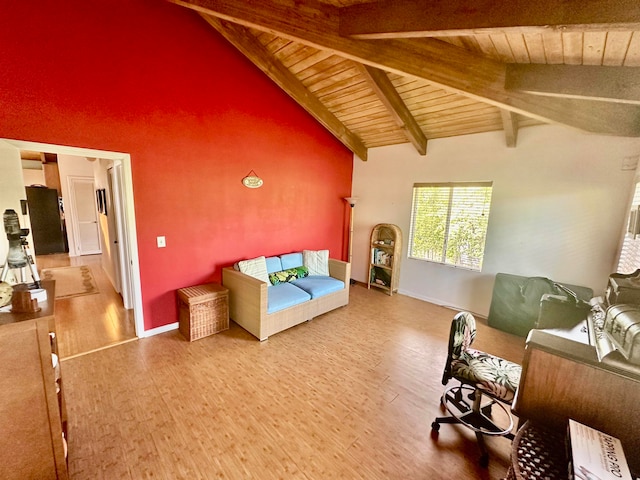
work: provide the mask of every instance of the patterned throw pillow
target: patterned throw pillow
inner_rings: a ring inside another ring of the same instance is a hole
[[[291,282],[299,278],[303,278],[309,275],[308,269],[303,266],[298,267],[276,272],[269,274],[269,279],[272,285],[277,285],[281,283]]]

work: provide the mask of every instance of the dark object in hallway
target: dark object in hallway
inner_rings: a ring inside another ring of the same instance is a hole
[[[62,253],[67,252],[63,228],[63,224],[60,212],[57,190],[44,187],[27,187],[26,189],[35,255],[41,255],[55,253]]]

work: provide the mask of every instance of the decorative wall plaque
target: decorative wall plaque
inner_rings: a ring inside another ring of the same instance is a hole
[[[251,171],[250,171],[248,175],[243,178],[242,181],[243,185],[248,188],[258,188],[262,186],[264,182],[263,181],[253,170]]]

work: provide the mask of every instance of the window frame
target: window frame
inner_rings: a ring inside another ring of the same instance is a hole
[[[481,272],[485,256],[491,206],[493,199],[493,181],[482,181],[480,182],[440,182],[414,183],[412,190],[412,200],[409,237],[407,255],[409,259],[429,262],[455,268],[464,269],[477,272]],[[448,244],[450,240],[452,214],[456,209],[454,199],[455,188],[472,188],[475,187],[490,188],[490,197],[487,207],[487,220],[484,232],[482,255],[479,259],[479,264],[478,268],[466,265],[455,264],[447,261],[447,254]],[[416,204],[416,196],[419,188],[449,188],[449,195],[447,201],[447,210],[446,214],[442,254],[439,260],[426,258],[413,255],[413,251],[415,239],[414,237],[416,224],[416,211],[418,207]]]

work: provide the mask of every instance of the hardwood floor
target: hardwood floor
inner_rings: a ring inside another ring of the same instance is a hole
[[[437,439],[431,437],[430,425],[434,417],[442,414],[439,404],[442,370],[445,362],[449,327],[454,311],[401,295],[390,296],[358,285],[352,288],[350,304],[260,342],[232,322],[230,330],[189,343],[174,331],[66,360],[61,366],[69,416],[69,466],[71,479],[301,479],[501,479],[506,473],[511,442],[504,438],[488,438],[487,443],[491,458],[487,470],[478,466],[478,448],[473,434],[460,426],[443,425]],[[521,363],[525,340],[491,328],[479,320],[476,347]]]
[[[136,339],[135,332],[133,310],[124,309],[122,299],[112,286],[101,266],[101,255],[70,257],[66,254],[52,254],[48,255],[37,256],[36,261],[39,270],[59,267],[85,265],[89,266],[99,290],[98,294],[87,295],[68,298],[56,299],[56,327],[61,360]]]

